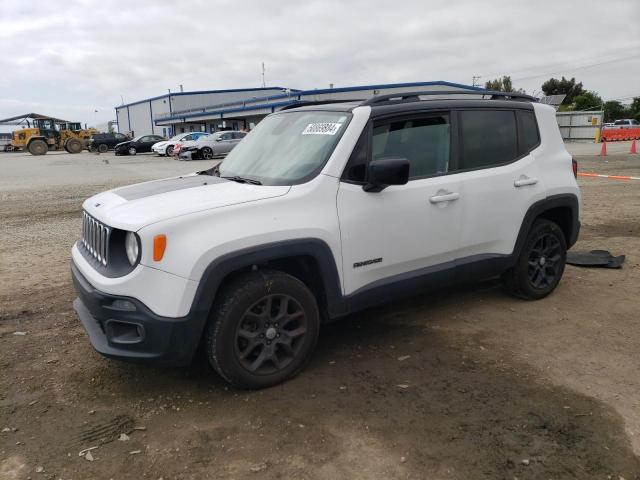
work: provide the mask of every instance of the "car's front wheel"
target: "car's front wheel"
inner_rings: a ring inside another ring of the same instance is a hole
[[[101,153],[105,153],[107,152],[109,148],[107,144],[100,144],[98,147],[98,151]]]
[[[167,147],[165,151],[165,155],[169,157],[172,156],[174,148],[174,147],[170,145],[170,146]]]
[[[529,232],[521,252],[514,267],[503,274],[502,279],[506,290],[515,296],[526,299],[541,299],[550,294],[556,287],[562,277],[565,268],[566,254],[566,240],[562,230],[556,223],[545,219],[540,219],[535,221]]]
[[[215,303],[205,336],[206,350],[210,363],[222,377],[236,387],[253,389],[273,386],[294,376],[306,365],[315,347],[319,333],[320,317],[315,297],[303,282],[286,273],[274,271],[256,271],[239,276],[224,288]]]
[[[137,153],[137,151],[135,147],[129,147],[128,150],[128,154],[131,155],[136,155]]]
[[[201,152],[202,158],[208,160],[213,158],[214,154],[213,155],[213,150],[209,147],[203,147],[201,150]]]

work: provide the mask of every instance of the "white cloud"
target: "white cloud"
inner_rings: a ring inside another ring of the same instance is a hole
[[[470,83],[473,75],[481,75],[484,82],[492,75],[511,74],[515,85],[534,92],[548,76],[536,76],[550,71],[555,76],[573,76],[608,99],[640,93],[637,79],[640,75],[640,2],[633,0],[591,1],[467,1],[451,2],[411,0],[400,2],[354,0],[294,1],[168,1],[45,1],[0,0],[1,21],[0,36],[4,54],[0,58],[0,95],[12,101],[0,101],[0,118],[21,113],[36,107],[44,113],[89,123],[110,120],[122,94],[127,102],[157,95],[182,85],[188,90],[260,86],[262,61],[266,62],[266,84],[299,88],[307,88],[393,82],[440,80]],[[588,65],[620,57],[618,61],[597,66]]]

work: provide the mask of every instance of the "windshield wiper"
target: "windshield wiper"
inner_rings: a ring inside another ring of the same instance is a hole
[[[220,176],[219,171],[219,165],[217,165],[207,170],[196,172],[199,176],[200,175]]]
[[[262,182],[261,182],[257,180],[239,176],[235,175],[237,176],[227,176],[221,177],[221,178],[233,181],[240,183],[246,183],[256,185],[262,185]]]

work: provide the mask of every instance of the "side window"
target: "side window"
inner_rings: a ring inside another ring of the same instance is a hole
[[[389,122],[374,124],[372,142],[372,160],[387,157],[397,157],[406,158],[410,163],[410,179],[448,172],[449,166],[451,135],[448,115],[433,115],[426,117],[396,120]]]
[[[182,141],[190,141],[194,139],[193,135],[188,135],[184,137],[183,137]]]
[[[229,140],[231,139],[231,135],[233,134],[229,133],[224,133],[221,138],[223,140]]]
[[[517,134],[515,112],[502,110],[475,110],[460,112],[462,141],[462,158],[461,169],[468,169],[489,167],[507,163],[515,160],[518,156]]]
[[[116,140],[123,141],[126,139],[125,135],[118,133],[116,135],[115,133]]]
[[[540,142],[540,140],[535,114],[529,111],[517,111],[518,121],[519,142],[520,150],[520,154],[525,154],[537,147]]]

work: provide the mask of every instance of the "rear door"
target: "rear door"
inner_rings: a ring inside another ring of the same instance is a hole
[[[462,215],[462,229],[460,243],[460,264],[491,256],[511,254],[526,212],[533,203],[545,197],[545,188],[535,160],[536,148],[541,144],[534,111],[526,109],[476,109],[457,112],[460,134],[460,166],[461,194],[465,199]]]

